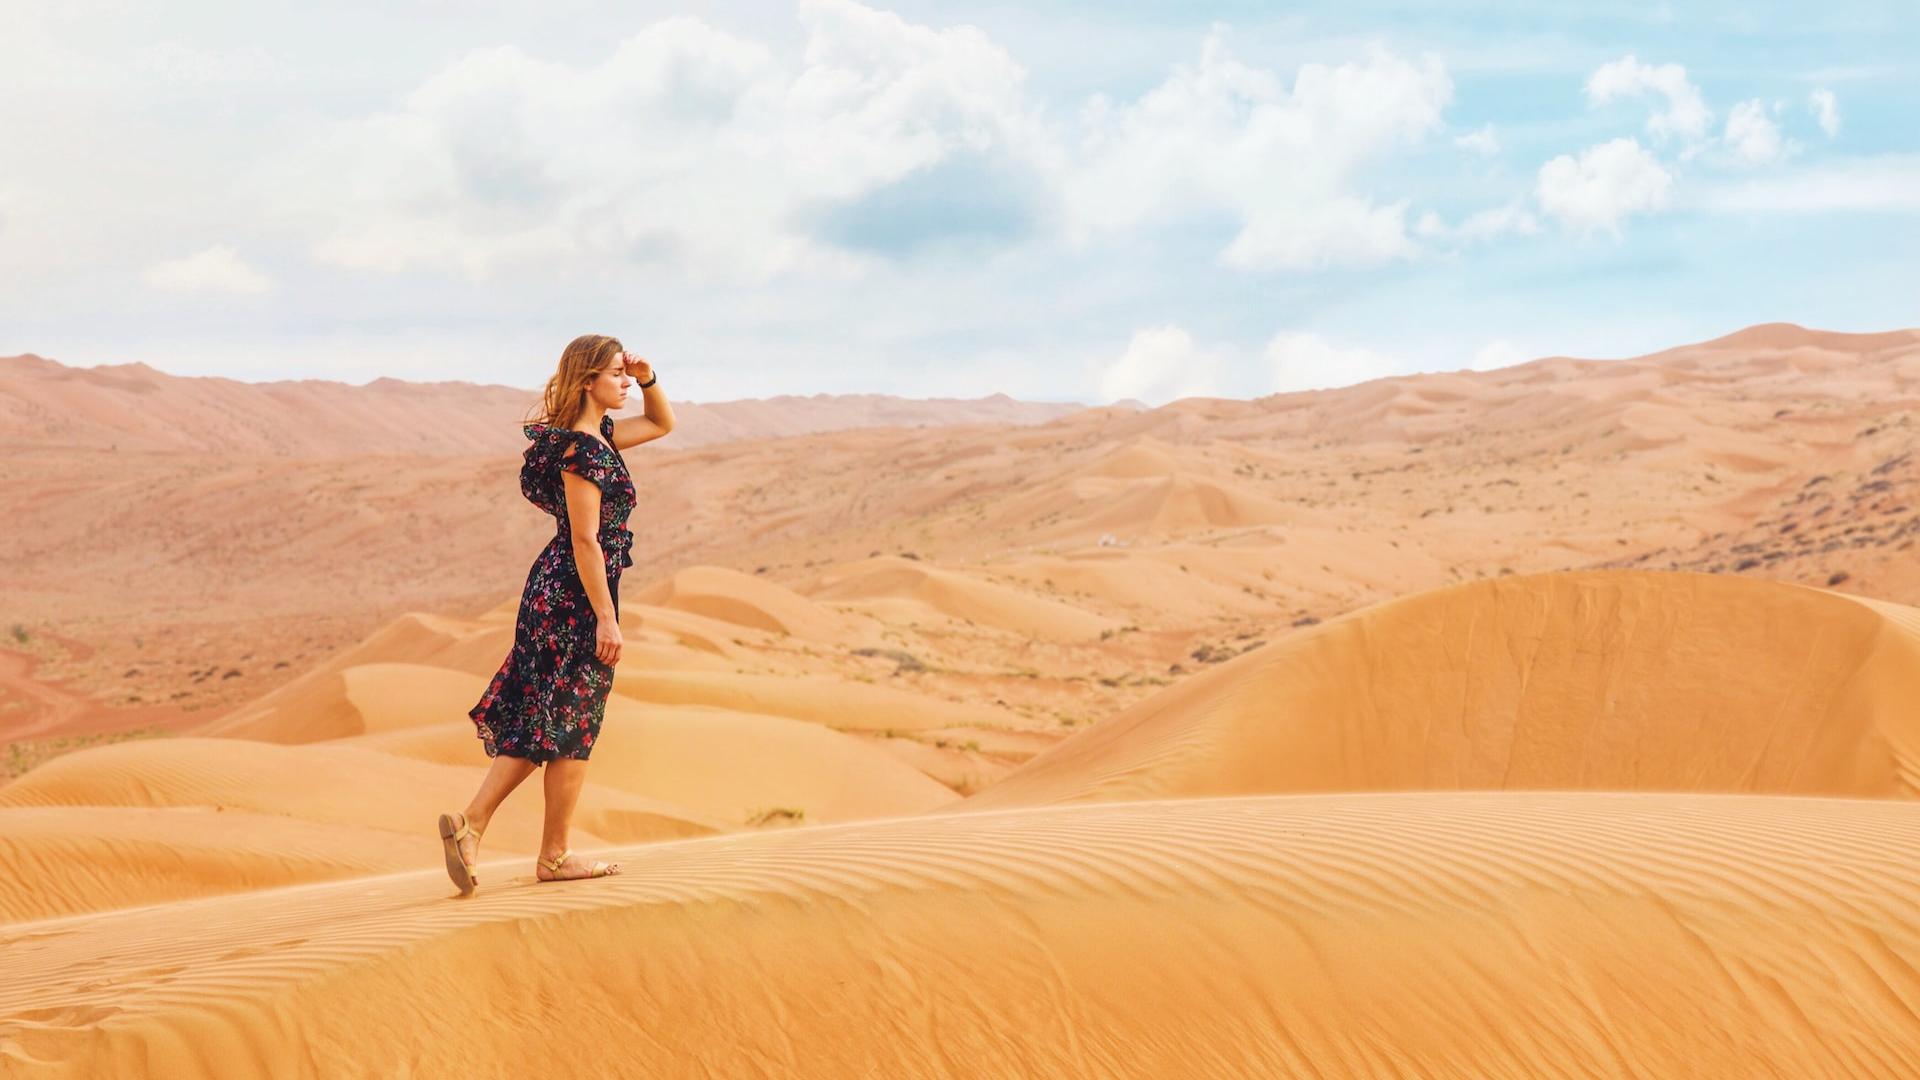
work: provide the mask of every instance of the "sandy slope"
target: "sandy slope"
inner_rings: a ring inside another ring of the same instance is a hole
[[[179,738],[102,746],[57,758],[0,790],[0,807],[219,807],[430,838],[435,814],[466,805],[484,770],[418,761],[338,743],[290,747],[248,740]],[[707,834],[722,826],[700,815],[590,783],[581,798],[575,821],[584,841],[633,842]],[[529,853],[538,847],[540,808],[536,794],[509,800],[488,830],[488,845]]]
[[[616,676],[615,691],[640,700],[674,704],[703,704],[807,720],[840,730],[909,731],[932,727],[1021,728],[1029,726],[1021,718],[994,707],[931,699],[898,688],[853,682],[821,676],[792,677],[716,672],[623,670]]]
[[[9,977],[0,986],[0,1057],[21,1077],[89,1076],[142,1068],[160,1075],[581,1075],[1054,1076],[1289,1075],[1337,1077],[1900,1076],[1920,1072],[1920,928],[1911,899],[1920,888],[1920,806],[1893,802],[1654,794],[1420,793],[1129,803],[875,822],[623,849],[628,875],[587,885],[502,882],[458,903],[436,873],[411,873],[0,928]]]
[[[1233,659],[1060,744],[968,801],[968,807],[997,807],[1073,800],[1270,792],[1466,788],[1739,791],[1911,798],[1920,784],[1920,612],[1810,588],[1710,575],[1612,571],[1501,578],[1413,596],[1358,611]]]
[[[417,869],[424,865],[420,828],[409,834],[348,824],[303,820],[278,814],[210,806],[0,806],[0,864],[8,869],[0,878],[0,924],[90,911],[158,904],[191,897],[252,890],[296,883]]]
[[[896,610],[920,608],[928,618],[947,617],[1050,640],[1072,640],[1090,638],[1119,624],[1059,602],[999,586],[960,572],[924,565],[917,560],[883,556],[831,570],[802,584],[800,590],[817,599],[842,602],[873,601],[893,605]]]
[[[636,602],[650,606],[672,608],[772,633],[804,637],[812,642],[827,643],[859,638],[859,633],[844,617],[779,584],[721,567],[699,566],[675,573],[632,595]]]
[[[463,714],[482,695],[489,678],[419,663],[364,663],[324,672],[286,687],[262,701],[202,728],[204,734],[287,742],[304,742],[412,727]]]
[[[954,802],[958,796],[942,784],[869,743],[815,724],[770,715],[705,707],[647,705],[616,694],[609,699],[604,736],[596,742],[590,774],[593,783],[743,825],[771,811],[794,811],[805,822],[827,822],[924,812]],[[472,723],[460,721],[374,736],[356,744],[390,753],[451,764],[471,764],[477,751]]]

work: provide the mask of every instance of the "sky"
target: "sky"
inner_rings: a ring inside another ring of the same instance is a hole
[[[0,356],[29,351],[72,365],[141,362],[171,373],[244,379],[459,380],[537,388],[575,334],[609,333],[652,362],[676,401],[825,393],[1100,402],[1258,396],[1411,372],[1495,368],[1546,355],[1629,357],[1775,320],[1850,332],[1920,326],[1919,24],[1907,0],[1788,3],[1349,0],[1337,3],[857,3],[852,0],[710,3],[460,0],[331,4],[0,0]]]

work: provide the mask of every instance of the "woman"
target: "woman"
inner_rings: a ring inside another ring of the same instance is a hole
[[[618,623],[618,585],[622,568],[632,565],[627,519],[637,495],[620,450],[664,436],[673,429],[674,416],[649,364],[606,335],[584,335],[569,343],[545,388],[539,416],[522,427],[530,442],[519,477],[523,495],[556,518],[557,534],[535,561],[523,589],[512,650],[470,714],[492,765],[465,812],[440,815],[439,825],[448,873],[464,897],[474,891],[478,843],[497,807],[515,787],[544,764],[545,822],[535,878],[541,881],[570,880],[618,873],[619,865],[575,859],[568,848],[568,830],[624,642]],[[624,406],[630,376],[642,387],[645,416],[614,421],[606,412]]]

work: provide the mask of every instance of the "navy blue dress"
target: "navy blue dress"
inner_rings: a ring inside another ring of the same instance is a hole
[[[529,441],[520,475],[522,495],[556,519],[556,534],[535,560],[523,589],[512,650],[470,714],[488,756],[505,755],[543,763],[560,758],[587,760],[600,729],[615,669],[595,656],[597,620],[574,561],[562,471],[576,472],[602,490],[598,538],[605,556],[609,588],[617,610],[620,572],[631,564],[632,534],[625,523],[636,502],[636,492],[622,454],[612,448],[613,419],[604,416],[600,428],[605,443],[584,432],[538,423],[522,426]]]

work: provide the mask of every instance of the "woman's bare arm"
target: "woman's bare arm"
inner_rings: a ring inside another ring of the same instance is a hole
[[[657,383],[642,390],[644,416],[639,417],[619,418],[614,420],[613,444],[616,449],[623,449],[662,437],[671,432],[675,424],[674,414],[663,389]],[[627,371],[630,376],[644,382],[652,376],[651,365],[629,353]]]
[[[579,576],[597,618],[604,622],[617,621],[606,571],[604,553],[597,536],[600,517],[601,492],[597,485],[576,473],[561,469],[567,504],[572,549]]]

